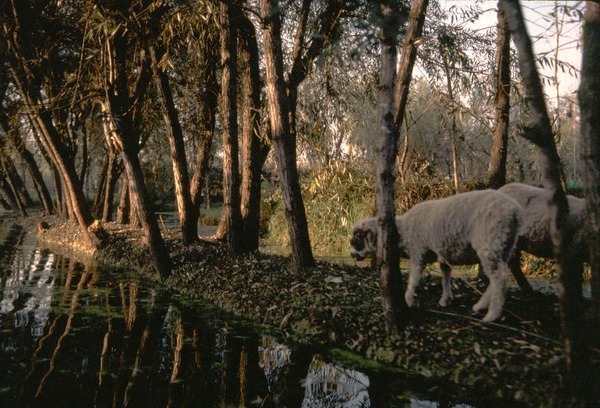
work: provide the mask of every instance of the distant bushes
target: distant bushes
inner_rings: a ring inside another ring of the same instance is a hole
[[[358,219],[373,216],[375,212],[375,175],[372,168],[367,169],[342,162],[335,162],[304,174],[301,179],[303,195],[312,247],[315,254],[338,255],[348,252],[348,240],[353,223]],[[454,194],[452,181],[413,179],[403,181],[396,179],[396,213],[402,213],[417,203],[426,200],[444,197]],[[279,189],[277,188],[265,196],[262,207],[261,224],[266,231],[264,236],[270,244],[285,246],[289,244],[288,230]],[[471,181],[461,184],[461,191],[468,191],[484,187],[482,182]]]

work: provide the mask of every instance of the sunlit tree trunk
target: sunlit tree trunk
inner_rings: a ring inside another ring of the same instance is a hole
[[[263,31],[265,47],[266,76],[268,99],[268,105],[274,151],[277,162],[284,205],[292,249],[292,258],[295,267],[300,269],[312,266],[314,262],[309,236],[305,210],[298,177],[295,148],[290,127],[289,107],[285,89],[281,34],[281,19],[278,0],[260,0],[263,23]]]
[[[551,232],[554,256],[556,261],[555,266],[559,279],[558,293],[560,301],[560,311],[567,365],[570,375],[570,383],[573,388],[581,390],[587,376],[588,360],[582,322],[582,262],[570,255],[570,236],[573,232],[568,230],[566,221],[569,211],[568,203],[561,181],[561,163],[555,144],[541,81],[536,67],[531,41],[527,32],[519,0],[502,0],[501,5],[505,13],[511,35],[516,45],[520,71],[531,114],[531,124],[523,130],[523,136],[538,147],[538,159],[542,175],[542,185],[550,192],[552,199],[550,203],[551,219]]]
[[[490,159],[488,171],[488,186],[495,189],[499,188],[506,183],[506,167],[508,144],[509,125],[511,77],[510,72],[510,34],[502,7],[498,7],[497,16],[496,66],[497,73],[496,78],[495,126],[492,137],[493,142],[490,154]]]
[[[30,119],[40,137],[41,141],[52,160],[60,176],[60,182],[69,214],[75,217],[90,245],[94,245],[95,240],[88,228],[93,221],[75,166],[73,158],[63,142],[64,138],[54,126],[51,112],[45,108],[39,90],[35,90],[30,86],[23,83],[22,79],[17,72],[13,69],[13,78],[28,109]]]
[[[260,130],[260,117],[261,101],[260,94],[262,87],[260,76],[258,44],[256,37],[256,31],[253,24],[243,12],[239,10],[239,30],[242,91],[242,130],[241,173],[242,177],[241,186],[241,210],[244,227],[244,239],[246,243],[247,250],[256,252],[259,248],[261,189],[261,172],[270,148],[270,143],[265,136],[261,137]]]
[[[118,131],[108,109],[108,105],[104,102],[99,103],[102,115],[102,126],[106,144],[106,155],[103,167],[97,195],[100,197],[97,205],[102,207],[100,211],[102,221],[106,222],[112,220],[114,192],[119,177],[120,169],[120,164],[118,156],[118,150],[113,141],[113,134]]]
[[[581,74],[581,81],[578,94],[581,113],[581,135],[582,155],[585,165],[584,175],[585,195],[588,207],[588,225],[591,274],[591,285],[593,308],[596,324],[600,325],[600,4],[588,0],[584,16],[583,37],[583,56]]]
[[[112,40],[113,53],[107,57],[112,58],[114,73],[109,73],[109,79],[107,89],[107,108],[110,118],[119,117],[119,123],[118,132],[113,132],[112,136],[122,156],[123,163],[127,176],[131,206],[131,211],[130,215],[132,220],[135,211],[140,222],[152,254],[152,261],[161,278],[165,279],[170,275],[172,265],[169,254],[159,228],[146,187],[139,158],[139,134],[134,123],[134,107],[132,101],[137,99],[130,97],[127,63],[130,50],[128,46],[129,39],[127,30],[123,27],[114,34]],[[137,85],[144,87],[149,83],[150,73],[147,66],[143,66],[138,68],[143,78],[138,78]]]
[[[149,52],[151,58],[156,90],[161,104],[163,119],[165,123],[167,136],[169,143],[176,199],[183,243],[190,244],[197,240],[197,222],[198,218],[193,216],[193,209],[190,188],[190,181],[186,157],[183,131],[166,70],[159,63],[164,56],[165,52],[150,45]]]
[[[220,7],[221,27],[221,55],[222,71],[221,114],[223,126],[223,216],[226,227],[226,232],[225,236],[228,248],[233,253],[240,253],[244,251],[243,232],[240,204],[239,159],[239,148],[237,114],[237,74],[238,70],[237,53],[237,25],[234,19],[235,13],[231,4],[221,3]]]

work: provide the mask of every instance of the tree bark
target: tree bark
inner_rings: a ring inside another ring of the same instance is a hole
[[[162,115],[165,123],[167,136],[169,143],[178,212],[183,243],[187,245],[197,241],[197,225],[198,217],[193,215],[193,208],[190,187],[190,180],[186,157],[183,131],[166,70],[158,64],[164,55],[164,51],[155,49],[155,47],[149,46],[149,54],[151,58],[156,90],[158,94],[162,109]]]
[[[531,114],[532,124],[524,130],[523,136],[538,147],[538,158],[542,176],[542,185],[551,193],[552,199],[550,204],[551,218],[551,231],[556,270],[559,277],[558,293],[560,301],[560,312],[567,366],[570,374],[570,386],[577,392],[585,381],[588,371],[586,344],[582,329],[582,262],[570,256],[569,242],[572,231],[568,231],[566,221],[569,211],[568,202],[562,186],[560,158],[554,141],[550,119],[547,110],[541,81],[536,66],[531,41],[527,32],[519,0],[502,0],[501,5],[505,13],[512,38],[516,46],[520,70]]]
[[[211,152],[214,135],[218,102],[218,96],[220,93],[220,87],[217,80],[216,63],[219,57],[215,49],[217,49],[217,44],[209,44],[206,48],[205,62],[206,61],[203,73],[203,90],[201,95],[200,126],[199,137],[194,166],[194,171],[191,182],[191,198],[194,206],[193,210],[197,221],[199,214],[200,205],[202,198],[202,192],[209,177],[210,164],[212,155]],[[206,200],[210,199],[207,195]]]
[[[225,235],[227,246],[230,252],[236,254],[244,252],[243,229],[240,205],[239,158],[239,142],[238,138],[237,109],[237,28],[234,17],[233,5],[223,2],[220,5],[221,28],[221,54],[222,74],[221,85],[222,89],[221,98],[221,113],[223,128],[223,217],[225,227]]]
[[[307,268],[315,265],[311,247],[305,210],[300,187],[297,170],[295,146],[293,142],[290,124],[290,111],[285,89],[281,34],[281,25],[278,0],[260,0],[265,50],[266,76],[270,122],[275,155],[277,162],[284,205],[292,249],[293,266],[299,269]]]
[[[402,53],[402,57],[397,73],[397,46],[396,39],[403,15],[394,2],[382,1],[377,5],[380,22],[380,36],[381,56],[378,130],[380,139],[378,151],[376,186],[376,204],[378,219],[376,266],[379,273],[383,302],[384,317],[388,334],[398,333],[406,324],[408,316],[408,309],[402,295],[404,291],[401,279],[399,262],[400,256],[398,249],[398,233],[395,222],[395,193],[396,163],[398,152],[399,132],[404,116],[416,53],[424,21],[428,0],[417,0],[412,3],[409,22]]]
[[[13,78],[28,109],[30,119],[39,135],[45,149],[50,156],[59,174],[65,200],[69,213],[75,217],[90,245],[94,246],[97,241],[88,227],[92,224],[93,218],[90,211],[76,170],[74,161],[67,147],[63,142],[64,138],[54,126],[51,112],[45,108],[39,91],[28,85],[24,84],[21,78],[13,68]]]
[[[260,77],[259,54],[255,27],[249,19],[240,9],[237,17],[240,24],[239,38],[240,42],[240,60],[242,68],[241,76],[242,84],[242,141],[241,164],[242,177],[241,186],[241,210],[244,229],[244,241],[248,251],[258,251],[259,247],[260,227],[261,183],[261,172],[271,147],[266,137],[261,137],[260,121],[261,95],[262,84]]]
[[[594,318],[597,325],[600,325],[600,189],[600,35],[600,4],[588,0],[584,16],[583,35],[583,56],[581,74],[581,81],[578,94],[581,114],[581,132],[582,158],[585,164],[584,172],[585,188],[584,192],[588,208],[587,214],[591,273],[591,286]]]
[[[83,192],[83,187],[75,168],[72,141],[67,134],[61,132],[56,124],[61,122],[60,112],[53,110],[47,105],[52,99],[51,81],[46,81],[48,74],[39,65],[39,55],[30,49],[27,40],[31,33],[27,31],[28,15],[29,9],[26,3],[12,1],[9,14],[13,24],[8,24],[7,20],[2,21],[8,48],[8,66],[15,86],[21,97],[33,126],[61,177],[64,189],[64,196],[70,212],[75,217],[86,239],[91,246],[96,246],[96,240],[92,232],[88,230],[93,220]],[[42,86],[46,86],[44,90],[47,98],[42,97]]]
[[[499,5],[497,13],[496,67],[497,71],[496,77],[495,126],[492,137],[493,141],[492,147],[490,153],[490,159],[488,171],[488,183],[489,188],[498,189],[506,183],[506,167],[508,144],[509,125],[511,77],[510,68],[510,34],[504,12]]]
[[[0,112],[0,125],[5,133],[7,140],[0,138],[0,143],[4,145],[9,143],[19,155],[21,159],[25,164],[30,175],[39,200],[45,214],[51,214],[54,210],[50,193],[32,153],[27,149],[22,139],[18,134],[18,128],[10,126],[10,121],[4,112]]]
[[[139,220],[152,255],[152,260],[160,278],[165,279],[170,275],[172,266],[169,254],[159,228],[146,188],[138,155],[139,151],[140,136],[134,115],[136,114],[141,103],[140,97],[130,98],[130,83],[128,75],[128,57],[130,53],[128,31],[122,26],[114,34],[112,38],[113,55],[108,56],[112,61],[114,72],[107,75],[107,108],[108,116],[113,122],[115,117],[119,118],[118,126],[113,126],[116,131],[110,134],[121,154],[127,176],[131,206],[130,216],[133,221],[135,211]],[[146,87],[150,76],[147,66],[138,67],[140,71],[135,89],[136,95],[141,94],[140,87]]]
[[[32,207],[32,201],[30,195],[26,188],[23,180],[19,174],[17,169],[12,159],[7,150],[2,150],[0,153],[0,163],[7,179],[16,194],[25,207]]]
[[[21,216],[27,216],[26,206],[18,192],[13,182],[7,173],[4,165],[4,161],[5,157],[0,157],[0,185],[4,191],[13,209],[18,209]],[[3,155],[0,150],[0,156],[4,156]]]
[[[119,196],[119,203],[117,209],[117,215],[116,222],[120,224],[126,224],[130,222],[130,204],[128,182],[126,173],[124,173],[122,178]]]

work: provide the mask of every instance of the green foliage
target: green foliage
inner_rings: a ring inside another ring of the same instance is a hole
[[[333,162],[312,172],[304,174],[302,178],[303,195],[312,247],[316,255],[345,255],[348,251],[348,243],[354,221],[375,215],[375,188],[374,171],[369,167],[359,167],[347,162]],[[397,178],[396,187],[396,213],[401,214],[419,202],[448,196],[454,194],[454,189],[450,181],[425,178],[412,178],[403,182]],[[289,245],[289,236],[280,192],[277,188],[271,195],[265,195],[262,206],[262,219],[267,228],[266,240],[272,245],[283,246]],[[461,184],[461,192],[481,188],[482,184],[476,180]]]

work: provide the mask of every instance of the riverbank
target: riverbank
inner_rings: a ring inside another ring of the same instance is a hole
[[[565,396],[562,387],[565,375],[556,295],[548,294],[526,299],[516,290],[508,291],[504,315],[497,323],[485,324],[469,310],[486,286],[478,280],[453,280],[455,299],[450,307],[443,309],[436,305],[442,290],[438,276],[425,276],[419,289],[413,318],[400,336],[389,338],[385,336],[377,278],[369,267],[320,262],[311,270],[300,273],[291,268],[288,258],[273,255],[255,254],[238,258],[229,256],[223,246],[208,239],[189,246],[183,246],[178,232],[163,231],[174,265],[173,273],[163,284],[187,297],[199,298],[264,328],[287,341],[316,344],[332,349],[338,358],[380,364],[382,368],[420,377],[433,387],[442,387],[452,394],[479,395],[474,404],[481,406],[578,406]],[[71,252],[73,257],[86,261],[93,259],[109,265],[136,270],[149,279],[155,278],[153,268],[144,262],[150,257],[140,232],[114,223],[104,224],[108,236],[101,251],[94,253],[80,244],[84,241],[78,227],[53,217],[14,218],[6,221],[24,224],[31,230],[36,230],[39,222],[44,221],[49,226],[38,233],[40,242],[57,252]],[[589,333],[595,343],[589,357],[597,368],[600,357],[597,333]]]

